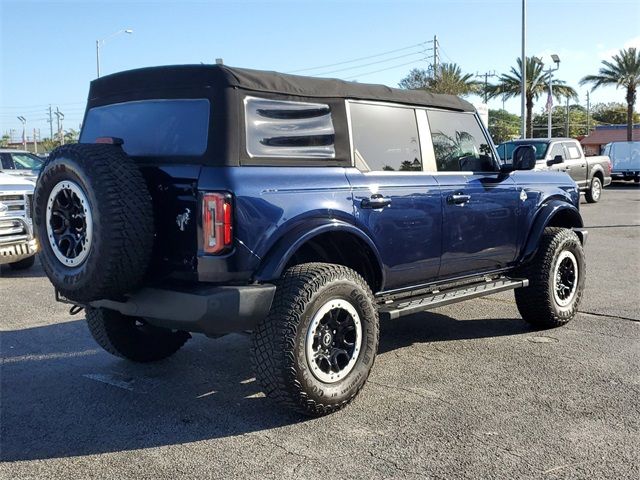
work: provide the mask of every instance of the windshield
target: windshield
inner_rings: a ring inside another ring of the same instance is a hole
[[[12,154],[12,158],[14,162],[15,169],[28,170],[38,170],[42,167],[43,161],[37,157],[33,155],[29,154],[17,153]]]
[[[540,160],[544,159],[548,146],[548,142],[537,142],[534,141],[530,142],[508,142],[500,144],[497,148],[500,158],[504,161],[508,161],[512,159],[513,152],[517,146],[524,145],[530,145],[534,147],[536,151],[536,160]]]
[[[206,150],[208,137],[210,105],[208,99],[188,99],[162,100],[158,99],[120,103],[92,108],[87,115],[80,138],[80,143],[94,143],[98,137],[117,137],[124,141],[123,148],[126,153],[133,156],[201,156]]]

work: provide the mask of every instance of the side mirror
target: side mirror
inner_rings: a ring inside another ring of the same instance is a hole
[[[534,146],[530,145],[520,145],[514,150],[512,158],[513,158],[513,170],[531,170],[535,168],[536,162],[536,150]]]
[[[564,161],[562,155],[556,155],[553,159],[547,160],[547,166],[551,166],[557,164],[563,163]]]

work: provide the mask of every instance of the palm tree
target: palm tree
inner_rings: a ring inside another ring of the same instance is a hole
[[[640,52],[635,48],[621,49],[619,53],[613,56],[612,61],[602,61],[602,66],[597,75],[588,75],[581,79],[580,84],[583,85],[589,83],[593,84],[592,91],[602,86],[613,85],[626,88],[627,116],[627,140],[632,142],[634,105],[636,98],[636,90],[640,82]]]
[[[526,57],[526,89],[525,93],[526,109],[526,137],[532,137],[532,114],[534,103],[540,96],[547,92],[548,86],[548,79],[543,70],[543,63],[538,57]],[[487,89],[490,98],[503,97],[507,99],[521,96],[521,70],[522,62],[520,58],[517,59],[517,67],[511,67],[510,73],[500,75],[497,85],[489,85]],[[576,99],[577,95],[576,91],[571,87],[566,85],[564,81],[554,79],[552,87],[554,97],[559,101],[563,98],[569,97]]]
[[[409,75],[399,82],[399,86],[406,89],[423,90],[433,93],[449,94],[463,96],[479,92],[481,88],[481,83],[473,79],[473,74],[464,74],[459,66],[454,63],[443,63],[439,67],[435,76],[423,69],[414,69],[410,71]]]

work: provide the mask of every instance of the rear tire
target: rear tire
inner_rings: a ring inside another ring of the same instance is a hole
[[[588,203],[596,203],[600,200],[602,193],[602,183],[598,176],[593,177],[591,185],[589,189],[585,193],[585,198]]]
[[[106,309],[86,307],[86,318],[91,335],[102,348],[113,355],[136,362],[152,362],[167,358],[179,350],[190,337],[189,333],[182,331],[175,331],[150,325],[141,318],[126,316],[116,311]]]
[[[344,266],[321,263],[308,263],[289,268],[280,279],[270,313],[258,326],[253,334],[253,363],[256,376],[267,396],[287,407],[312,416],[327,414],[343,408],[355,398],[367,380],[377,353],[379,334],[378,313],[373,295],[368,285],[359,274]]]
[[[35,255],[31,255],[33,256],[28,257],[17,262],[11,263],[10,262],[9,267],[13,270],[25,270],[31,268],[35,263],[35,259],[36,259]]]
[[[584,288],[586,267],[583,249],[578,236],[571,230],[562,228],[548,227],[543,233],[538,250],[532,261],[520,271],[519,275],[529,279],[529,287],[515,289],[515,298],[518,309],[523,319],[538,328],[552,328],[564,325],[574,318],[577,312]]]

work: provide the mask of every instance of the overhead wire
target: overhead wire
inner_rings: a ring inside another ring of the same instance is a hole
[[[371,55],[333,63],[319,66],[300,69],[290,71],[285,73],[293,73],[306,72],[314,70],[318,70],[357,62],[387,55],[399,52],[426,45],[429,41],[425,41],[420,43],[376,54]]]

